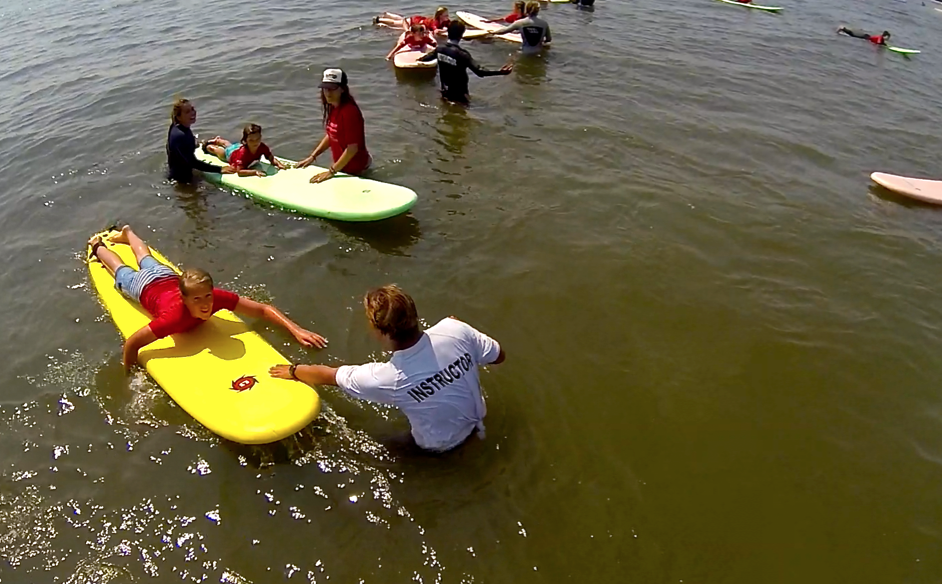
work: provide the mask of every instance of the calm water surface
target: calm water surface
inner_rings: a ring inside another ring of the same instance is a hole
[[[871,170],[939,177],[942,12],[920,3],[785,0],[779,16],[704,1],[601,1],[594,14],[555,4],[543,9],[557,40],[544,58],[520,61],[510,78],[472,79],[473,108],[462,110],[440,104],[434,79],[398,76],[382,58],[396,35],[368,24],[382,8],[428,13],[433,4],[379,5],[369,2],[233,1],[8,0],[0,8],[0,198],[2,390],[0,394],[0,583],[251,582],[638,582],[651,583],[938,582],[942,576],[942,328],[942,212],[869,187]],[[368,334],[358,299],[370,287],[394,281],[412,292],[427,323],[454,313],[500,340],[510,357],[483,375],[489,408],[487,439],[437,460],[405,456],[385,446],[409,427],[399,414],[323,389],[324,415],[297,438],[264,448],[221,442],[182,411],[145,375],[122,375],[119,335],[90,290],[81,256],[88,234],[116,220],[130,222],[170,259],[207,268],[229,289],[275,304],[332,341],[324,353],[307,352],[261,322],[253,326],[291,359],[335,363],[384,358]],[[322,134],[317,83],[323,67],[344,66],[366,118],[375,179],[407,185],[420,195],[410,215],[375,224],[351,225],[295,216],[206,185],[182,189],[164,181],[164,145],[170,101],[184,94],[199,107],[198,133],[235,137],[244,122],[257,121],[276,152],[293,159],[308,153]],[[895,44],[924,51],[911,60],[833,33],[838,25],[893,33]],[[483,64],[499,67],[515,48],[498,42],[468,46]],[[463,7],[485,15],[503,14],[508,2],[473,0]]]

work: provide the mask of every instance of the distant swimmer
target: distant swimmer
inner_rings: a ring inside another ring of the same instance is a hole
[[[851,37],[865,39],[874,44],[883,46],[887,45],[887,41],[891,38],[891,32],[885,31],[880,35],[872,35],[865,33],[861,33],[855,32],[842,26],[837,29],[837,33],[843,33]]]
[[[430,48],[437,47],[437,43],[433,38],[429,36],[426,27],[420,24],[412,24],[410,32],[404,34],[390,52],[386,56],[386,61],[391,60],[394,55],[402,50],[426,52]]]
[[[408,32],[413,24],[421,24],[425,26],[431,34],[443,34],[450,23],[449,13],[447,7],[439,6],[432,17],[427,17],[419,15],[408,17],[404,17],[400,15],[388,12],[385,12],[381,15],[374,17],[373,23],[377,25],[403,29]]]
[[[241,142],[233,143],[218,137],[203,143],[203,151],[216,156],[233,167],[239,176],[267,176],[264,171],[250,168],[264,156],[275,167],[282,170],[288,167],[278,160],[267,145],[262,140],[262,128],[256,124],[247,124],[243,129]]]
[[[161,338],[190,331],[210,319],[215,312],[225,309],[247,316],[261,318],[288,330],[299,343],[307,347],[325,348],[327,343],[324,338],[299,326],[273,306],[257,302],[228,291],[215,288],[211,276],[201,269],[188,269],[179,274],[153,257],[149,248],[127,225],[119,232],[115,231],[104,238],[96,235],[89,241],[91,257],[101,262],[115,278],[115,287],[122,294],[145,309],[153,318],[149,323],[128,337],[123,349],[123,360],[126,372],[137,363],[139,350]],[[127,244],[133,251],[139,270],[124,264],[119,255],[107,247],[108,243]]]
[[[459,21],[453,21],[448,28],[448,39],[446,44],[438,46],[432,51],[417,60],[427,62],[437,59],[438,72],[440,80],[442,97],[447,101],[466,105],[470,103],[467,70],[471,70],[479,77],[506,75],[510,74],[514,68],[512,64],[505,65],[498,70],[490,70],[478,65],[469,52],[458,46],[466,30],[465,25]]]
[[[424,332],[413,299],[396,285],[387,285],[366,293],[363,303],[370,327],[392,353],[388,362],[375,362],[362,365],[334,367],[311,364],[274,365],[270,370],[271,377],[296,380],[312,386],[323,385],[337,386],[354,398],[397,407],[410,421],[412,439],[417,446],[428,452],[444,452],[459,446],[476,432],[483,436],[486,406],[480,383],[478,368],[485,365],[503,363],[506,354],[497,341],[454,317],[444,318]]]
[[[486,36],[491,36],[519,30],[522,38],[522,53],[527,54],[536,54],[545,46],[549,45],[552,40],[549,24],[538,16],[540,11],[540,5],[538,1],[531,1],[526,4],[525,12],[526,16],[508,25],[490,32]]]
[[[513,12],[505,16],[489,20],[487,22],[502,22],[507,24],[511,24],[516,21],[525,17],[526,2],[523,0],[516,0],[513,5]]]
[[[571,0],[571,3],[576,4],[580,8],[593,8],[595,0]]]

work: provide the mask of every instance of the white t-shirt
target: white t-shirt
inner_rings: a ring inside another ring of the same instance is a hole
[[[388,363],[371,363],[358,366],[343,366],[338,369],[336,379],[338,386],[355,398],[397,406],[411,422],[413,438],[422,449],[444,451],[459,445],[477,428],[483,432],[486,409],[481,391],[477,366],[494,362],[500,354],[500,346],[496,341],[461,321],[446,318],[424,332],[420,340],[408,349],[394,352]]]

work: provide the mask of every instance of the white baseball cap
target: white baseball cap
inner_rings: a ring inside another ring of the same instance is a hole
[[[329,68],[324,70],[322,80],[320,87],[323,88],[327,87],[330,88],[347,85],[347,74],[338,68]]]

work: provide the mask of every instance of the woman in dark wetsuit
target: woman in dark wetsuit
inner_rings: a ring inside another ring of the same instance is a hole
[[[193,179],[193,170],[215,173],[230,173],[234,172],[231,166],[220,166],[204,162],[196,158],[195,154],[196,146],[196,140],[190,127],[196,120],[196,109],[187,99],[177,99],[172,106],[171,120],[166,147],[170,179],[183,183],[191,183]]]

